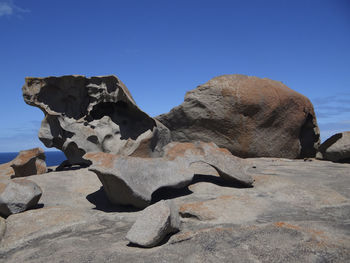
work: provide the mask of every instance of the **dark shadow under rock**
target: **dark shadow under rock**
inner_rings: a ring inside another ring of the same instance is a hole
[[[206,182],[215,184],[222,187],[242,188],[251,188],[254,186],[252,185],[248,186],[247,184],[244,184],[238,181],[236,182],[224,180],[222,177],[212,176],[214,175],[199,174],[195,174],[191,183],[192,184],[198,183],[201,182]]]
[[[131,206],[115,205],[110,202],[102,186],[98,191],[92,193],[86,196],[86,198],[88,201],[96,206],[94,209],[106,212],[136,212],[141,210],[141,209]]]

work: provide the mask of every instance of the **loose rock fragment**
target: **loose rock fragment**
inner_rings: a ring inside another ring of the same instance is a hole
[[[5,183],[0,183],[0,216],[5,217],[10,216],[8,215],[19,213],[27,210],[35,206],[36,206],[42,195],[42,191],[40,187],[35,183],[31,181],[24,179],[15,179]]]
[[[144,209],[136,221],[127,234],[126,238],[132,243],[144,247],[153,247],[159,244],[169,234],[178,232],[180,227],[180,220],[178,210],[176,206],[173,201],[168,200],[166,201],[162,200],[153,205],[148,207]]]

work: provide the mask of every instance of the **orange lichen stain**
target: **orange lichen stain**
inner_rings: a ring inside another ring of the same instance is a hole
[[[196,202],[194,203],[190,203],[182,205],[179,210],[180,214],[184,215],[187,214],[191,214],[197,217],[201,217],[201,218],[209,220],[215,218],[215,213],[208,208],[205,203],[206,202]]]
[[[256,183],[260,183],[267,182],[271,179],[272,176],[270,175],[255,175],[253,176]]]
[[[175,145],[167,151],[166,157],[170,160],[173,160],[178,157],[183,157],[187,151],[190,151],[195,154],[203,155],[204,153],[203,149],[199,148],[201,147],[195,147],[197,146],[192,143],[178,143]]]
[[[84,156],[84,158],[89,160],[93,162],[93,164],[107,168],[113,168],[113,164],[114,160],[118,158],[120,156],[114,154],[99,152],[92,152],[90,153],[86,153]]]

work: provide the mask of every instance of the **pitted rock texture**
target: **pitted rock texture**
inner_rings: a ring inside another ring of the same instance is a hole
[[[208,166],[214,168],[220,176],[229,184],[238,184],[242,186],[250,187],[253,183],[253,179],[247,171],[251,164],[245,160],[234,156],[226,150],[219,148],[214,144],[212,144],[198,142],[194,144],[190,143],[172,143],[166,146],[164,150],[165,155],[161,158],[147,158],[120,156],[106,153],[88,153],[83,157],[91,161],[93,165],[88,169],[96,173],[103,185],[107,195],[110,201],[115,204],[130,205],[141,208],[148,206],[151,203],[153,194],[158,190],[165,188],[181,188],[189,185],[195,176],[204,176],[198,173],[198,169],[203,173],[209,175],[203,169],[212,173]]]
[[[29,209],[33,207],[37,204],[40,199],[42,192],[41,188],[35,183],[31,181],[23,179],[15,179],[4,183],[0,181],[0,216],[6,217],[12,214],[20,213]]]
[[[125,155],[149,156],[158,155],[164,145],[170,141],[170,134],[168,129],[139,109],[125,85],[115,76],[88,77],[71,75],[72,76],[38,78],[28,77],[22,89],[25,102],[30,105],[40,108],[45,114],[39,133],[39,139],[48,147],[56,147],[64,152],[70,164],[89,164],[87,160],[81,158],[87,152],[99,151]]]
[[[145,208],[139,216],[134,224],[128,232],[125,238],[133,244],[144,247],[152,247],[156,246],[169,234],[178,232],[180,228],[180,221],[178,208],[172,200],[162,200],[146,208]]]
[[[338,133],[334,135],[329,138],[323,143],[321,145],[319,148],[319,152],[317,154],[317,158],[336,162],[343,162],[350,163],[350,131],[339,133]]]
[[[281,82],[242,75],[224,75],[212,79],[206,83],[187,93],[182,104],[174,108],[168,113],[155,117],[170,129],[173,141],[188,142],[199,140],[207,142],[213,142],[219,146],[230,150],[232,154],[241,157],[267,157],[294,158],[314,157],[319,144],[319,131],[313,106],[307,98],[289,88]]]
[[[47,172],[47,169],[45,159],[46,159],[45,154],[43,149],[39,148],[33,148],[35,149],[24,150],[19,152],[18,156],[11,162],[11,167],[12,167],[14,171],[14,175],[10,176],[13,178],[16,177],[24,177],[37,174],[42,174]]]

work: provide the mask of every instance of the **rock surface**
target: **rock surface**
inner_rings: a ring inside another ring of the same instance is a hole
[[[346,131],[348,132],[338,133],[336,134],[327,139],[319,148],[319,152],[317,154],[317,158],[336,162],[345,162],[350,163],[350,131]]]
[[[133,244],[144,247],[153,247],[158,245],[169,234],[178,232],[180,228],[180,221],[178,208],[176,206],[173,201],[169,200],[166,201],[162,200],[146,208],[145,208],[139,216],[134,224],[128,232],[125,238]]]
[[[174,141],[189,142],[198,140],[215,143],[220,147],[227,148],[235,155],[241,157],[268,157],[295,158],[314,157],[319,144],[319,132],[313,107],[311,103],[307,98],[287,87],[283,83],[264,78],[250,77],[242,75],[224,75],[212,79],[206,83],[187,93],[182,104],[172,109],[169,113],[155,117],[171,130],[171,136]]]
[[[46,159],[45,154],[43,149],[39,148],[33,148],[35,149],[24,150],[19,152],[18,156],[11,162],[11,167],[12,167],[14,171],[14,175],[10,176],[13,178],[16,177],[24,177],[37,174],[42,174],[47,172],[47,169],[45,159]]]
[[[12,214],[20,213],[36,206],[42,194],[42,192],[39,186],[33,182],[28,180],[22,179],[15,179],[4,183],[0,183],[0,216],[6,217]]]
[[[0,261],[10,263],[27,262],[31,263],[56,262],[230,262],[318,262],[350,262],[350,232],[349,223],[350,211],[349,174],[350,164],[342,164],[316,160],[309,162],[298,160],[260,158],[248,160],[257,167],[250,169],[255,181],[253,188],[239,188],[228,186],[220,177],[195,177],[189,187],[175,194],[169,190],[163,193],[163,199],[172,198],[185,216],[181,220],[181,232],[174,235],[162,246],[146,249],[129,246],[125,236],[131,227],[142,212],[125,207],[109,205],[101,184],[95,174],[85,169],[57,172],[31,176],[31,180],[37,183],[43,189],[43,195],[40,201],[45,207],[9,216],[6,220],[7,229],[0,245]]]
[[[14,171],[12,167],[11,168],[12,162],[12,161],[7,163],[1,164],[0,165],[0,177],[9,178],[14,175]]]
[[[5,233],[6,229],[6,222],[4,218],[0,217],[0,243]]]
[[[250,164],[244,160],[233,156],[229,152],[219,148],[215,144],[201,143],[192,144],[190,143],[173,143],[164,148],[165,154],[163,158],[144,158],[120,156],[104,153],[89,153],[83,156],[94,164],[88,170],[95,172],[101,181],[103,185],[107,195],[112,203],[126,205],[132,205],[136,207],[143,208],[147,206],[151,203],[153,194],[158,190],[165,188],[180,188],[188,185],[196,174],[196,172],[191,166],[195,163],[200,163],[209,164],[217,170],[220,176],[229,183],[238,183],[247,186],[251,186],[253,182],[252,177],[247,173],[247,169]]]
[[[87,78],[83,76],[63,76],[61,77],[33,78],[26,78],[22,91],[25,102],[30,105],[40,108],[45,114],[39,133],[39,139],[48,147],[56,147],[64,152],[70,164],[89,164],[82,157],[85,153],[94,151],[109,152],[117,154],[141,156],[159,155],[163,146],[170,141],[170,133],[166,127],[149,116],[138,108],[129,91],[123,83],[115,76],[108,76]]]

